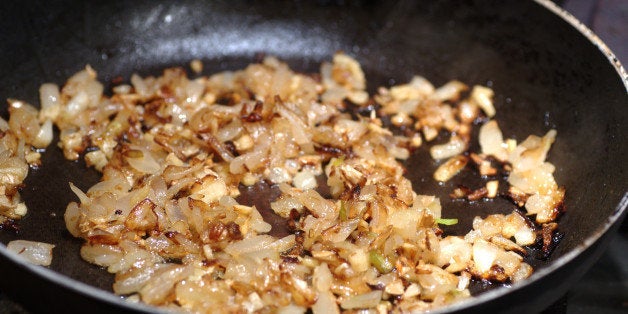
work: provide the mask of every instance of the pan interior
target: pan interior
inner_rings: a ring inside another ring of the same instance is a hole
[[[371,92],[378,86],[406,82],[415,74],[423,75],[437,86],[455,78],[466,83],[488,85],[495,90],[499,122],[506,136],[522,140],[529,134],[541,135],[551,128],[558,129],[558,137],[548,159],[557,166],[556,180],[567,188],[566,204],[568,212],[561,220],[560,231],[566,235],[548,261],[533,260],[541,268],[574,249],[604,224],[625,191],[625,133],[620,124],[626,120],[626,90],[607,60],[584,36],[536,3],[516,1],[417,1],[363,1],[303,3],[281,2],[256,6],[243,2],[116,3],[67,1],[49,5],[44,3],[21,7],[4,4],[4,12],[17,12],[0,22],[7,39],[0,41],[0,68],[5,69],[0,81],[0,97],[14,97],[38,104],[38,85],[50,81],[61,84],[73,73],[90,63],[98,72],[100,80],[106,83],[119,75],[127,81],[133,71],[143,75],[159,73],[162,67],[186,64],[195,57],[203,60],[206,73],[241,68],[255,60],[260,53],[278,56],[299,71],[316,72],[320,61],[329,59],[335,51],[342,50],[356,57],[364,67]],[[98,180],[98,174],[80,162],[66,162],[59,149],[51,146],[43,156],[43,167],[30,172],[22,194],[30,213],[21,221],[0,231],[0,241],[6,243],[14,239],[27,239],[57,244],[51,270],[109,291],[114,278],[104,271],[83,261],[78,254],[81,242],[64,230],[63,215],[67,202],[76,200],[67,184],[71,181],[84,191]],[[469,228],[472,217],[495,212],[509,213],[514,206],[503,200],[470,204],[450,201],[447,195],[463,176],[441,187],[430,178],[436,164],[428,158],[425,145],[407,164],[415,189],[421,193],[438,195],[443,202],[443,216],[460,218],[461,224],[444,231],[460,234]]]

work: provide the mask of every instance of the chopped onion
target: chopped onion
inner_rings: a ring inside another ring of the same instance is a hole
[[[176,283],[188,277],[193,271],[193,269],[191,265],[186,266],[174,264],[170,264],[162,267],[158,270],[155,273],[145,286],[142,287],[139,292],[143,301],[149,304],[158,304],[162,303],[166,296],[172,292]]]
[[[479,141],[483,154],[495,156],[498,160],[505,161],[508,156],[504,145],[502,133],[496,121],[492,120],[483,125],[480,129],[479,134]]]
[[[232,255],[239,255],[256,251],[260,251],[269,247],[275,240],[272,236],[266,235],[260,235],[229,244],[224,250],[228,253]]]
[[[312,307],[313,314],[336,314],[340,313],[336,300],[335,296],[330,292],[322,292],[318,294],[318,298],[316,302]]]
[[[340,303],[341,307],[348,310],[353,309],[361,309],[372,308],[376,306],[380,302],[383,292],[378,290],[377,290],[366,293],[352,296],[344,300]]]
[[[456,136],[452,136],[448,143],[443,144],[439,145],[435,145],[430,148],[430,153],[433,159],[437,160],[442,159],[449,158],[462,153],[466,150],[467,146],[466,142],[461,138]]]
[[[444,163],[438,167],[433,176],[435,180],[441,182],[445,182],[449,180],[457,174],[466,166],[468,162],[468,158],[462,155],[458,155],[449,159]]]
[[[31,264],[45,266],[49,266],[52,261],[52,249],[56,246],[51,244],[40,242],[29,241],[25,240],[16,240],[10,241],[7,245],[7,249],[12,252],[22,257]]]
[[[455,100],[458,98],[461,92],[468,89],[467,85],[461,82],[457,81],[451,81],[435,90],[433,94],[430,95],[430,98],[440,101]]]
[[[41,112],[21,100],[9,100],[10,120],[0,120],[0,219],[17,219],[27,211],[18,194],[30,165],[40,165],[40,150],[51,142],[53,122],[59,129],[63,154],[73,161],[84,155],[86,163],[104,174],[102,180],[85,192],[70,184],[79,201],[69,203],[63,216],[69,233],[86,241],[81,250],[82,258],[115,274],[114,291],[136,301],[180,311],[209,312],[219,309],[227,312],[338,313],[342,311],[379,312],[427,312],[469,296],[469,283],[472,278],[503,282],[523,280],[533,271],[523,260],[527,245],[537,243],[537,230],[518,209],[509,215],[495,214],[473,219],[473,229],[464,236],[442,237],[439,226],[457,224],[456,218],[441,218],[441,201],[434,196],[416,194],[400,160],[409,158],[415,148],[448,132],[448,142],[430,147],[432,159],[442,160],[433,177],[443,183],[465,169],[470,158],[488,182],[475,190],[459,186],[455,195],[474,201],[498,196],[499,184],[492,176],[508,173],[508,195],[540,223],[553,222],[561,212],[564,190],[554,179],[555,166],[545,160],[557,133],[552,129],[543,137],[532,135],[518,145],[514,139],[505,139],[495,120],[481,126],[479,140],[482,153],[468,152],[481,109],[490,118],[495,114],[492,90],[476,85],[469,94],[467,85],[453,80],[437,89],[423,77],[415,76],[409,83],[380,89],[372,97],[367,93],[364,74],[357,60],[339,52],[330,63],[322,64],[319,78],[292,71],[286,64],[271,56],[242,70],[189,79],[182,68],[166,69],[160,77],[132,75],[130,85],[119,85],[112,96],[103,96],[103,85],[96,80],[96,72],[89,66],[71,77],[62,89],[51,83],[40,87]],[[269,193],[271,209],[284,220],[286,229],[272,230],[275,218],[250,197],[259,192]],[[327,184],[319,187],[317,176],[326,174]],[[544,241],[555,225],[544,225]],[[388,128],[387,120],[401,129],[397,133]],[[200,62],[193,62],[192,68],[200,71]]]
[[[473,245],[473,259],[475,267],[480,273],[487,273],[491,268],[494,264],[498,254],[499,250],[495,245],[487,242],[483,240],[477,240]]]
[[[489,88],[477,85],[473,87],[471,94],[471,99],[475,101],[475,102],[485,113],[489,118],[493,117],[495,115],[496,111],[493,105],[492,97],[494,96],[493,90]]]

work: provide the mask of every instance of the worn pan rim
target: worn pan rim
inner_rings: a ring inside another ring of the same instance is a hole
[[[581,254],[596,243],[616,224],[620,223],[628,211],[628,191],[624,191],[623,195],[611,215],[602,226],[598,227],[596,231],[588,237],[578,246],[557,259],[547,266],[534,272],[528,279],[509,288],[501,288],[488,291],[459,303],[447,306],[433,311],[435,313],[446,313],[464,310],[496,299],[524,288],[534,282],[538,281],[574,260]],[[4,243],[0,243],[0,255],[14,264],[52,283],[78,294],[93,298],[99,301],[119,306],[131,311],[157,313],[169,313],[168,311],[141,303],[135,303],[126,301],[120,297],[108,291],[100,289],[47,268],[33,265],[12,253],[7,249]],[[549,0],[534,0],[539,4],[558,16],[568,23],[584,36],[603,53],[609,62],[615,69],[625,88],[628,93],[628,73],[609,47],[590,29],[572,15]]]
[[[609,217],[605,224],[597,229],[594,234],[584,240],[582,244],[557,259],[547,266],[534,272],[531,276],[520,283],[516,284],[509,288],[500,288],[485,292],[480,295],[446,307],[442,309],[437,309],[432,313],[445,313],[454,312],[470,308],[478,305],[482,303],[489,302],[505,295],[524,288],[532,283],[540,280],[544,277],[556,271],[560,268],[576,259],[581,254],[591,247],[603,236],[609,231],[614,224],[621,222],[627,212],[628,204],[628,191],[624,193],[619,203],[614,210],[613,215]]]
[[[588,237],[578,246],[557,259],[547,266],[534,272],[531,276],[519,284],[515,284],[509,288],[496,289],[482,293],[482,294],[459,303],[448,306],[442,309],[435,310],[434,313],[445,313],[458,311],[470,308],[479,304],[493,300],[518,290],[522,289],[532,283],[538,281],[574,260],[581,254],[591,247],[607,233],[612,226],[621,222],[628,211],[628,191],[625,191],[612,214],[606,221],[604,225],[598,227],[594,233]],[[568,12],[549,0],[534,0],[539,4],[558,16],[568,23],[584,36],[602,52],[612,66],[614,67],[624,86],[628,94],[628,74],[619,60],[609,47],[589,28]]]

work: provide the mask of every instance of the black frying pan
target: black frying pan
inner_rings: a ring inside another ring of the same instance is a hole
[[[89,63],[99,72],[100,81],[109,82],[119,75],[127,80],[133,72],[156,75],[164,66],[183,65],[195,58],[203,59],[206,73],[244,67],[262,53],[278,56],[300,71],[316,72],[320,61],[329,59],[339,49],[357,57],[365,70],[371,92],[378,86],[408,81],[413,74],[422,74],[438,86],[454,78],[470,84],[491,85],[496,94],[497,117],[506,135],[521,140],[529,134],[543,134],[550,128],[558,129],[558,138],[548,158],[557,166],[556,180],[567,188],[567,212],[560,220],[561,241],[548,260],[536,259],[532,253],[528,261],[536,266],[536,273],[524,283],[508,288],[474,284],[476,298],[443,311],[463,310],[473,312],[528,312],[541,310],[560,296],[593,264],[626,213],[627,195],[626,158],[627,75],[609,50],[590,32],[547,1],[407,1],[227,2],[196,3],[191,1],[114,3],[107,1],[85,2],[69,0],[61,2],[1,3],[0,13],[0,98],[14,97],[36,104],[39,84],[51,81],[61,85],[69,76]],[[66,182],[71,181],[84,190],[98,180],[98,174],[78,163],[64,161],[60,150],[52,145],[44,155],[42,169],[31,171],[22,194],[30,210],[23,220],[0,231],[0,242],[25,239],[55,243],[53,264],[48,269],[27,265],[0,248],[0,290],[23,303],[30,310],[46,312],[67,312],[156,311],[139,305],[130,305],[108,292],[114,279],[101,269],[82,261],[78,253],[81,242],[66,232],[62,218],[67,203],[75,199]],[[456,181],[439,188],[430,178],[435,165],[421,161],[427,152],[421,150],[406,164],[416,190],[442,196],[445,217],[459,217],[462,223],[445,231],[452,234],[469,227],[472,216],[511,211],[513,206],[505,200],[470,206],[446,200]],[[260,197],[254,201],[263,203],[269,200]]]

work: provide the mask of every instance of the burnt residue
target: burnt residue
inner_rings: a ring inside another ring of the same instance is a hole
[[[290,232],[294,232],[298,230],[298,224],[301,217],[301,215],[296,209],[292,208],[290,211],[289,216],[287,220],[287,230]]]
[[[491,290],[509,285],[508,283],[498,282],[493,281],[486,279],[471,279],[470,283],[468,288],[472,295],[477,295]]]
[[[503,196],[519,207],[523,207],[524,206],[526,201],[527,201],[528,195],[523,193],[518,193],[510,189],[505,193],[504,192]]]
[[[282,261],[285,263],[295,264],[299,263],[299,261],[298,257],[290,255],[286,255],[288,256],[282,256]]]
[[[232,240],[242,240],[243,238],[242,231],[241,233],[240,227],[237,223],[233,222],[230,222],[226,224],[227,236]]]
[[[470,201],[477,201],[481,199],[486,197],[488,195],[488,191],[486,187],[481,187],[481,188],[471,191],[472,192],[467,195],[467,199]]]
[[[346,99],[343,101],[341,111],[345,112],[350,114],[353,120],[358,120],[362,117],[370,117],[372,112],[376,112],[380,109],[381,105],[378,104],[373,98],[369,98],[365,104],[361,105],[356,104]]]
[[[547,260],[562,238],[563,238],[564,234],[558,231],[558,224],[553,222],[549,223],[543,224],[541,228],[538,232],[538,238],[540,238],[540,243],[536,244],[541,246],[540,250],[537,250],[536,258],[542,260]]]
[[[12,232],[10,233],[18,234],[20,231],[20,226],[18,222],[16,220],[12,219],[6,219],[5,221],[0,224],[0,230],[7,231]]]
[[[227,92],[217,96],[217,98],[215,102],[220,105],[231,106],[232,106],[238,103],[242,100],[242,96],[240,94],[233,92]]]
[[[148,100],[143,104],[141,104],[144,108],[145,112],[144,117],[142,123],[142,127],[150,129],[154,125],[160,123],[169,123],[173,118],[169,115],[163,115],[163,108],[167,106],[168,104],[164,98],[159,97],[155,97]]]
[[[462,200],[466,199],[468,195],[470,195],[473,191],[473,190],[466,186],[461,184],[457,184],[459,185],[448,195],[452,199],[458,200]]]
[[[221,222],[210,222],[206,230],[208,239],[214,242],[218,242],[218,241],[222,240],[224,231],[225,231],[225,226],[226,225]]]
[[[249,123],[262,121],[263,119],[263,113],[264,103],[260,101],[256,101],[256,102],[252,110],[247,109],[250,106],[242,106],[241,115],[240,119],[244,122],[249,122]]]
[[[227,150],[235,157],[239,156],[241,154],[239,154],[235,145],[233,141],[225,141],[224,144]]]

